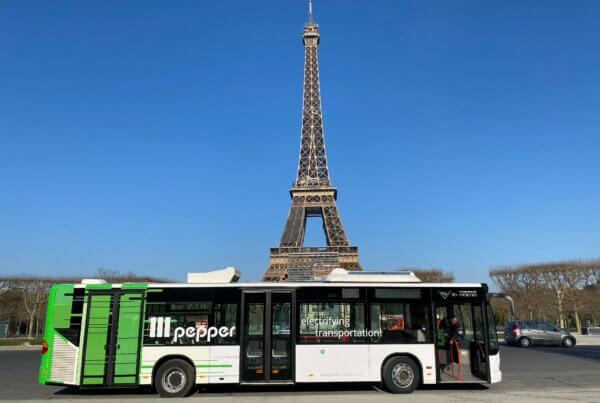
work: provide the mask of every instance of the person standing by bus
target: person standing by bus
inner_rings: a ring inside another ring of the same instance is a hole
[[[447,351],[447,365],[454,363],[459,363],[458,356],[460,353],[458,346],[458,340],[460,339],[459,324],[459,318],[455,315],[450,315],[452,316],[443,319],[440,322],[439,328],[442,330],[444,338],[444,346]]]
[[[440,327],[443,331],[446,344],[449,344],[452,339],[456,340],[460,337],[459,330],[459,318],[455,315],[453,315],[448,318],[443,319],[440,323]]]

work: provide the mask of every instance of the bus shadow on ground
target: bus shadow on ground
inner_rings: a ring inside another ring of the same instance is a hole
[[[197,393],[204,394],[217,394],[221,395],[228,394],[244,394],[248,395],[257,394],[271,394],[284,393],[307,394],[328,394],[330,393],[341,394],[345,392],[352,393],[360,393],[369,394],[378,393],[389,394],[382,385],[370,383],[320,383],[318,384],[276,385],[268,385],[252,386],[244,385],[238,386],[214,385],[199,388]],[[417,389],[416,394],[420,390],[426,391],[443,390],[468,390],[477,391],[490,389],[486,385],[475,383],[463,384],[448,384],[422,385]]]
[[[80,396],[108,395],[138,395],[142,394],[151,395],[155,393],[150,388],[146,387],[130,387],[108,388],[79,388],[75,386],[69,386],[59,390],[54,393],[55,396],[82,395]]]
[[[464,391],[466,390],[475,391],[488,390],[490,389],[489,385],[480,383],[450,383],[446,384],[438,384],[426,385],[422,385],[416,390],[433,390],[431,391],[438,390],[460,390]]]
[[[389,393],[380,385],[369,383],[322,383],[318,384],[276,385],[199,385],[192,395],[213,394],[222,396],[239,394],[244,395],[261,394],[259,395],[269,394],[276,395],[281,393],[320,394],[334,393],[339,394],[346,392],[351,393],[364,393],[368,394],[377,393]],[[103,395],[107,396],[116,395],[136,395],[159,396],[148,387],[114,388],[87,388],[67,387],[55,392],[54,395],[59,396],[77,395],[86,396]],[[487,385],[476,383],[463,383],[461,384],[449,384],[421,385],[417,390],[429,391],[442,390],[465,390],[478,391],[490,389]]]

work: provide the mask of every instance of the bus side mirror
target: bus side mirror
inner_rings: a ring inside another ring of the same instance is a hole
[[[488,302],[492,299],[497,298],[506,300],[509,306],[511,314],[513,319],[515,318],[515,309],[514,302],[512,298],[512,297],[507,294],[501,293],[488,293]]]

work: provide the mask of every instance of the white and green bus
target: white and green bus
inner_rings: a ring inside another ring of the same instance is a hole
[[[187,284],[147,283],[110,284],[100,280],[83,280],[81,284],[58,284],[50,290],[39,378],[41,384],[77,385],[81,388],[151,386],[163,396],[186,396],[199,384],[286,384],[344,382],[363,382],[382,383],[390,391],[396,393],[411,392],[421,384],[473,382],[496,383],[501,381],[500,361],[495,321],[489,301],[492,295],[485,284],[423,283],[410,272],[350,272],[337,268],[321,281],[268,283],[238,283],[239,274],[233,267],[215,272],[189,274]],[[457,317],[452,338],[448,340],[448,318]]]

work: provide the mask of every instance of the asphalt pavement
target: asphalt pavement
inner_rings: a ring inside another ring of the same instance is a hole
[[[577,346],[571,349],[556,347],[540,347],[524,348],[503,346],[501,350],[501,366],[503,373],[503,382],[495,385],[439,385],[425,386],[410,395],[392,395],[379,389],[376,385],[358,384],[303,385],[291,387],[238,387],[223,385],[205,388],[185,400],[201,399],[206,402],[264,403],[268,401],[299,401],[327,399],[327,403],[358,402],[369,400],[385,402],[394,401],[428,402],[439,400],[445,402],[480,402],[563,401],[600,402],[600,346]],[[157,395],[142,389],[94,390],[80,391],[76,388],[57,386],[42,386],[37,383],[37,372],[40,356],[39,351],[0,351],[0,400],[80,400],[92,401],[123,400],[130,402],[158,399]]]

